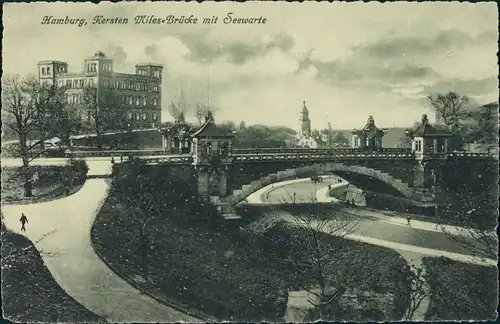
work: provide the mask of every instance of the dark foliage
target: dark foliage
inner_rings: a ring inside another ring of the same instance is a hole
[[[40,255],[31,242],[23,236],[12,233],[4,230],[2,226],[2,304],[3,316],[15,322],[104,322],[106,321],[89,311],[69,296],[65,292],[54,280],[44,264]]]
[[[431,301],[427,314],[426,320],[435,321],[445,320],[462,321],[476,321],[493,320],[497,317],[496,313],[498,302],[498,268],[481,266],[457,262],[446,258],[429,258],[423,258],[423,263],[427,270],[428,276],[427,280],[432,292]]]

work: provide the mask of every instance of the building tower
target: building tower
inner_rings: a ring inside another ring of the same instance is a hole
[[[54,85],[57,78],[62,74],[67,73],[68,64],[66,62],[58,61],[41,61],[38,63],[38,67],[39,79],[41,84],[47,84]]]
[[[300,118],[301,126],[299,133],[299,136],[303,137],[308,138],[311,136],[311,122],[309,118],[309,113],[305,103],[305,101],[303,101],[303,107]]]

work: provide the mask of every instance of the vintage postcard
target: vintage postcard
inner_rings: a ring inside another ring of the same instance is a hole
[[[3,4],[2,70],[1,225],[2,316],[15,322],[304,322],[484,321],[497,319],[498,289],[498,240],[496,232],[498,212],[498,11],[495,3],[424,2],[415,3],[301,2],[233,2],[11,3]]]

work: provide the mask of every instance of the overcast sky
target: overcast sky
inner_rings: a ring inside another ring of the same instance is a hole
[[[135,63],[149,61],[164,64],[163,105],[167,105],[172,97],[180,95],[181,81],[189,104],[207,99],[207,81],[210,74],[211,101],[219,107],[215,120],[244,120],[248,124],[260,123],[272,125],[283,124],[297,129],[303,100],[310,110],[313,128],[324,128],[329,121],[334,128],[362,127],[370,114],[380,126],[409,126],[430,108],[425,98],[428,94],[453,90],[469,96],[482,105],[498,99],[497,68],[497,9],[495,3],[366,3],[201,3],[186,3],[151,3],[89,4],[59,3],[5,4],[3,14],[4,33],[2,54],[4,73],[35,73],[37,60],[60,60],[69,62],[71,72],[83,69],[83,59],[100,50],[115,60],[115,71],[132,73]],[[219,24],[173,25],[93,25],[91,20],[96,15],[127,17],[132,20],[134,15],[152,15],[160,16],[192,14],[199,18],[219,16]],[[229,11],[240,17],[261,16],[268,18],[265,25],[225,25],[221,21]],[[66,17],[88,18],[88,26],[41,25],[42,16]]]

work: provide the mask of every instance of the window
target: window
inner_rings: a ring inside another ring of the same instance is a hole
[[[415,151],[418,152],[422,152],[422,141],[420,139],[416,139],[418,140],[415,140]]]
[[[140,120],[140,118],[139,113],[135,113],[135,120]]]
[[[155,97],[153,100],[153,105],[156,106],[157,106],[157,100]]]
[[[122,104],[126,104],[126,96],[122,96],[120,97],[121,101]]]
[[[138,91],[141,89],[141,84],[137,82],[136,84],[135,82],[135,90]]]
[[[71,88],[71,80],[66,80],[66,87]]]
[[[63,80],[59,80],[58,84],[59,84],[60,87],[63,87],[64,85],[64,81]]]
[[[80,88],[84,88],[84,80],[82,79],[80,80],[79,81],[79,86]]]
[[[127,115],[127,120],[132,120],[133,119],[133,115],[132,112],[128,112]]]
[[[109,88],[110,85],[109,80],[104,80],[103,83],[104,88]]]
[[[153,112],[152,115],[153,122],[154,121],[158,120],[157,119],[157,114]]]
[[[130,96],[128,98],[128,103],[129,105],[133,105],[133,98],[134,97]]]
[[[73,80],[72,84],[73,82],[73,88],[78,88],[78,80]]]
[[[89,86],[93,86],[94,84],[94,80],[92,79],[88,79],[88,84]]]
[[[147,104],[147,97],[144,96],[143,99],[143,106],[146,106]]]
[[[50,67],[47,67],[47,74],[50,74]]]
[[[135,104],[136,102],[136,106],[139,106],[140,104],[140,97],[136,97]]]
[[[142,119],[143,121],[147,120],[147,115],[144,111],[142,114]]]
[[[42,71],[41,74],[44,75],[45,75],[45,69],[43,66],[41,70]]]

